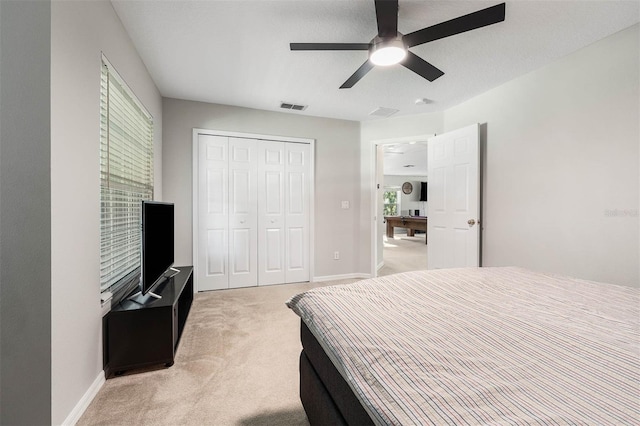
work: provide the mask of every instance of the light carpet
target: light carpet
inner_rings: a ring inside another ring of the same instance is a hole
[[[389,275],[395,273],[427,269],[427,246],[425,243],[425,234],[417,234],[412,237],[402,234],[396,233],[394,238],[389,238],[385,235],[383,241],[384,244],[383,253],[384,266],[378,272],[378,276]]]
[[[78,425],[234,425],[246,426],[269,425],[309,425],[299,398],[298,360],[301,349],[299,337],[299,318],[285,306],[284,302],[291,296],[314,287],[350,283],[358,280],[344,280],[319,283],[304,283],[197,293],[178,348],[175,364],[171,367],[113,378],[106,382],[79,421]],[[379,275],[426,268],[426,247],[423,236],[409,237],[397,235],[395,239],[386,240],[384,254],[385,266],[379,271]]]
[[[320,283],[308,283],[207,292],[196,294],[179,347],[173,367],[108,379],[79,421],[80,425],[309,425],[299,398],[298,358],[301,350],[299,336],[299,318],[285,306],[284,302],[293,295],[314,287],[355,282],[355,279]]]

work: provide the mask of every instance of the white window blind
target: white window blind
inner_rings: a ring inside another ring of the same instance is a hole
[[[100,263],[101,291],[107,290],[140,267],[141,237],[140,215],[141,201],[153,199],[153,122],[151,116],[109,63],[103,57],[101,85],[101,124],[100,157],[101,179],[101,219],[100,223],[101,239],[101,258]]]

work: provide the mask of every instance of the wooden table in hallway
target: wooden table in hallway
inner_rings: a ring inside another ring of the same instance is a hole
[[[427,228],[427,217],[417,216],[384,216],[387,226],[387,238],[394,238],[394,227],[407,228],[407,236],[414,236],[416,230],[420,230],[425,232],[425,245],[427,242],[426,234]]]

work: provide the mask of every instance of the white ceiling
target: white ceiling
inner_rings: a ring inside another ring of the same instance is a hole
[[[384,158],[383,165],[384,175],[419,176],[427,176],[427,146],[425,141],[419,141],[411,143],[404,143],[384,145]]]
[[[376,67],[351,89],[338,88],[367,58],[367,51],[289,51],[289,42],[369,42],[376,34],[374,2],[370,0],[112,0],[115,9],[163,96],[168,97],[278,111],[281,100],[309,106],[305,111],[288,113],[362,121],[382,119],[367,115],[378,107],[398,109],[396,116],[443,110],[539,67],[640,21],[640,2],[636,0],[507,1],[505,22],[414,47],[412,51],[445,72],[444,76],[431,83],[401,66]],[[494,5],[500,1],[433,1],[399,0],[399,32],[407,33]],[[414,104],[420,97],[431,101],[421,105]]]

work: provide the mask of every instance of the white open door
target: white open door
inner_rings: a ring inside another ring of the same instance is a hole
[[[480,181],[479,124],[474,125],[436,136],[428,140],[428,224],[427,228],[428,244],[428,269],[464,267],[480,266]]]

